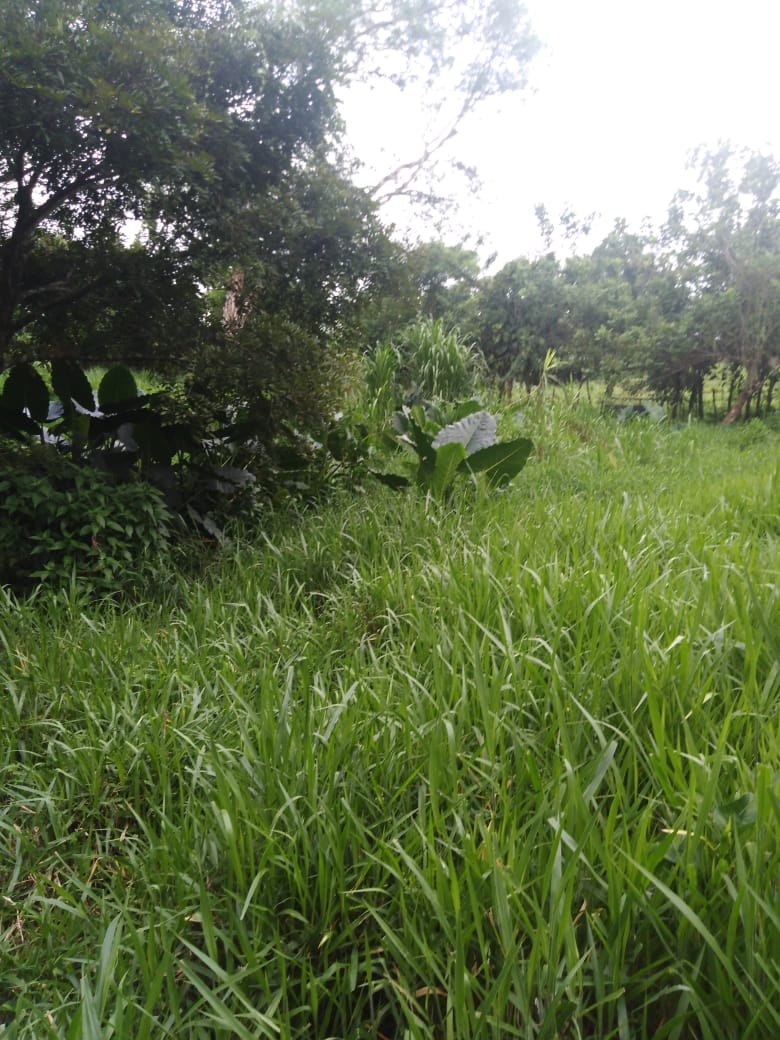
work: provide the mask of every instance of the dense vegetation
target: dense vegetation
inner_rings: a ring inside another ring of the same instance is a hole
[[[558,229],[541,206],[537,214],[550,251],[541,257],[513,259],[493,275],[480,277],[450,256],[440,253],[440,262],[451,275],[446,286],[428,283],[424,296],[428,314],[456,316],[462,330],[478,344],[495,379],[509,392],[515,382],[528,388],[538,383],[550,352],[555,352],[558,376],[584,383],[596,379],[611,391],[650,394],[667,404],[676,415],[713,415],[729,421],[769,411],[780,370],[780,165],[772,156],[742,153],[726,144],[713,151],[699,151],[691,161],[698,178],[698,190],[678,193],[670,204],[668,218],[661,228],[632,231],[618,219],[612,232],[587,255],[575,249],[588,227],[565,212]],[[570,256],[560,260],[552,249],[554,239],[568,236]]]
[[[774,1037],[779,1027],[780,738],[776,706],[780,688],[780,484],[776,432],[756,421],[738,429],[632,423],[548,407],[519,421],[540,447],[517,483],[493,496],[462,496],[449,505],[376,487],[369,500],[347,496],[294,523],[282,515],[253,546],[243,542],[191,577],[173,571],[134,609],[87,599],[77,587],[2,604],[2,784],[0,1020],[13,1038],[78,1037]]]

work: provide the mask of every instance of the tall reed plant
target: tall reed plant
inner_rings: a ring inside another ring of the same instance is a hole
[[[474,395],[481,370],[479,353],[475,347],[462,337],[456,329],[448,328],[442,320],[428,319],[409,326],[398,340],[398,348],[409,382],[416,385],[423,397],[433,400],[457,401]]]

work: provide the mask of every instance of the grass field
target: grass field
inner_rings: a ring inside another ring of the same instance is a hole
[[[734,428],[625,424],[571,412],[530,416],[523,424],[538,450],[513,487],[490,498],[465,491],[446,507],[378,488],[299,518],[275,517],[254,544],[238,543],[192,575],[164,574],[159,591],[139,604],[90,603],[78,590],[0,602],[0,1036],[10,1038],[344,1038],[775,1038],[780,1030],[780,436],[763,423]]]

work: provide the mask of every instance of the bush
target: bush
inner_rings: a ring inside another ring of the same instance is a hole
[[[45,449],[27,454],[17,452],[4,458],[0,483],[0,583],[19,589],[39,581],[57,585],[70,581],[74,574],[103,594],[144,585],[158,574],[160,563],[169,541],[171,517],[160,491],[146,483],[113,484],[96,471],[67,462],[52,451]]]
[[[121,364],[106,371],[95,392],[82,368],[73,361],[54,359],[50,371],[55,397],[34,365],[21,364],[11,367],[0,395],[0,434],[21,445],[15,450],[23,457],[34,445],[47,444],[54,459],[58,454],[79,468],[88,467],[106,476],[111,484],[149,483],[163,494],[168,509],[211,538],[223,538],[223,524],[235,516],[251,513],[257,502],[255,470],[275,480],[274,459],[254,437],[256,427],[236,405],[229,417],[179,383],[153,394],[140,393],[133,373]]]
[[[430,403],[413,405],[395,413],[392,424],[399,448],[414,456],[410,478],[402,474],[370,471],[381,481],[398,491],[414,484],[437,499],[447,499],[459,474],[475,480],[481,475],[483,484],[490,488],[500,487],[511,481],[524,467],[533,449],[533,442],[525,437],[499,443],[497,439],[497,420],[475,400],[459,404],[449,415],[443,414],[442,409]]]

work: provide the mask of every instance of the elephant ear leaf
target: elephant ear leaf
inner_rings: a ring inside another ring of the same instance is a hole
[[[49,392],[45,382],[36,369],[30,363],[20,363],[12,367],[5,382],[0,400],[2,407],[13,413],[22,413],[26,410],[30,418],[38,422],[46,421],[49,409]]]
[[[85,373],[74,360],[59,358],[52,361],[51,369],[52,383],[55,392],[66,407],[72,407],[73,400],[86,411],[91,412],[95,410],[94,392]]]
[[[533,442],[527,438],[519,438],[514,440],[491,445],[469,456],[462,466],[474,473],[485,472],[490,486],[499,486],[512,480],[524,467],[533,449]]]
[[[431,492],[438,498],[442,498],[454,480],[459,467],[466,458],[464,446],[459,442],[455,441],[444,445],[436,450],[436,461],[432,472],[428,476],[427,483]]]
[[[440,430],[432,442],[432,446],[437,449],[448,444],[457,443],[462,444],[468,457],[495,444],[497,427],[496,419],[486,410],[481,410],[468,415],[456,422],[451,423]]]
[[[106,372],[101,381],[98,388],[98,399],[100,407],[103,412],[116,412],[118,406],[129,402],[136,398],[138,393],[136,381],[131,371],[123,365],[117,365]]]

